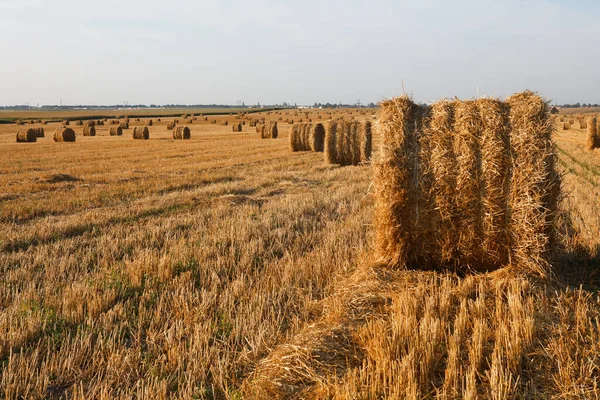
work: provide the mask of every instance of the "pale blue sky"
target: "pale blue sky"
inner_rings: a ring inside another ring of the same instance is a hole
[[[528,87],[559,103],[572,102],[600,103],[600,40],[600,3],[594,0],[564,1],[554,0],[492,1],[472,0],[450,1],[429,0],[315,1],[224,0],[220,1],[86,0],[0,0],[0,105],[25,104],[74,104],[121,104],[125,99],[131,104],[197,104],[218,103],[235,104],[238,99],[248,104],[336,102],[353,103],[358,99],[364,103],[402,94],[403,88],[420,101],[433,101],[443,97],[505,96]]]

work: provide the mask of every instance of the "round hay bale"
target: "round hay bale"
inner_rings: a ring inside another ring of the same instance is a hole
[[[228,121],[226,120],[225,120],[221,122],[221,125],[226,126],[228,125]]]
[[[232,126],[233,133],[234,132],[242,132],[242,124],[240,123],[234,123]]]
[[[158,117],[157,122],[161,122],[161,118],[159,118]]]
[[[122,128],[119,126],[114,126],[110,128],[110,136],[121,136],[123,132]]]
[[[175,140],[179,140],[190,139],[191,137],[191,132],[188,126],[178,126],[173,129],[173,139]]]
[[[75,132],[74,130],[66,126],[62,126],[62,127],[57,128],[54,133],[54,141],[57,142],[75,142],[76,137]]]
[[[153,122],[152,119],[149,119],[146,124],[146,126],[150,127],[153,126]]]
[[[83,121],[79,120],[77,120],[76,122],[75,120],[75,125],[77,126],[81,126],[83,125]]]
[[[19,143],[32,142],[36,142],[37,140],[37,134],[34,128],[20,128],[17,132],[16,137],[16,141]]]
[[[88,121],[86,121],[85,126],[92,127],[90,126],[94,126],[96,125],[96,121],[92,120]]]
[[[91,125],[93,126],[87,125],[89,126],[85,126],[83,130],[83,136],[96,136],[96,133],[95,126]]]
[[[133,131],[133,138],[136,139],[148,140],[149,138],[149,131],[148,127],[136,126]]]
[[[122,121],[119,123],[119,127],[123,129],[129,129],[129,122],[127,121]]]
[[[32,128],[35,130],[37,137],[45,137],[45,132],[43,127],[38,127],[36,128]]]
[[[176,124],[173,122],[169,122],[166,124],[166,128],[169,130],[173,130],[171,129],[175,128]]]
[[[97,120],[96,123],[97,126],[104,126],[104,120]]]

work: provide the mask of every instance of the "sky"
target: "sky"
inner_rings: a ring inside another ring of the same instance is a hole
[[[418,101],[429,102],[448,97],[470,98],[484,96],[504,97],[526,89],[537,91],[554,103],[600,103],[600,2],[589,0],[452,0],[305,0],[301,1],[241,0],[0,0],[0,106],[20,104],[103,104],[235,104],[240,100],[247,105],[260,104],[370,103],[407,93]]]

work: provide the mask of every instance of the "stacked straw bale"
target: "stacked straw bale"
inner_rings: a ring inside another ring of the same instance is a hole
[[[16,137],[16,141],[19,143],[36,142],[37,140],[37,133],[35,129],[33,128],[20,128],[17,132]]]
[[[190,139],[191,137],[191,132],[188,126],[178,126],[173,129],[173,139],[175,140],[179,140]]]
[[[149,131],[148,127],[144,126],[135,126],[133,132],[133,139],[139,139],[148,140],[149,138]]]
[[[588,132],[586,146],[587,150],[592,150],[600,147],[600,135],[598,131],[598,121],[596,117],[592,117],[589,121],[587,125],[587,134]]]
[[[62,126],[62,127],[57,128],[54,133],[54,137],[53,138],[55,142],[75,142],[76,136],[74,130],[66,126]]]
[[[84,127],[83,132],[83,136],[96,136],[96,132],[95,127],[94,125],[88,125]]]
[[[313,124],[309,123],[302,123],[293,125],[290,132],[290,147],[292,152],[301,151],[306,151],[323,152],[324,148],[325,132],[325,127],[320,123]]]
[[[123,131],[121,127],[119,126],[114,126],[110,128],[110,136],[122,136]]]
[[[375,182],[377,197],[376,217],[378,254],[381,261],[391,266],[427,269],[450,269],[462,273],[473,271],[487,271],[507,266],[544,276],[549,270],[549,253],[554,239],[554,225],[560,192],[560,178],[555,168],[556,160],[551,135],[553,127],[547,103],[535,93],[528,91],[511,96],[504,102],[492,98],[471,101],[445,100],[429,106],[419,106],[405,96],[382,102],[380,119],[376,126],[383,139],[380,158],[377,162]]]
[[[357,165],[363,162],[367,162],[371,156],[372,142],[371,123],[367,121],[361,122],[341,119],[337,121],[329,121],[326,128],[324,144],[325,162],[330,164],[349,165]]]

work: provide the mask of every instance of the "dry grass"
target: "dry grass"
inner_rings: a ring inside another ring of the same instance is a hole
[[[111,137],[109,127],[97,127],[96,137],[83,137],[80,127],[76,144],[63,145],[46,138],[29,147],[14,143],[15,125],[0,125],[0,350],[0,396],[10,398],[342,398],[597,398],[600,369],[598,320],[600,316],[598,260],[600,217],[597,212],[600,181],[600,162],[594,152],[585,151],[585,131],[558,132],[555,136],[566,196],[560,207],[564,212],[558,229],[561,245],[556,247],[554,279],[539,280],[504,270],[464,278],[448,273],[394,270],[372,263],[373,220],[372,168],[324,166],[321,154],[289,152],[289,124],[279,128],[282,140],[262,140],[248,131],[232,137],[230,128],[203,121],[194,126],[194,135],[188,142],[174,141],[165,121],[150,127],[151,139],[138,144],[130,137]],[[382,140],[374,131],[375,160]],[[267,123],[279,116],[263,114]]]

